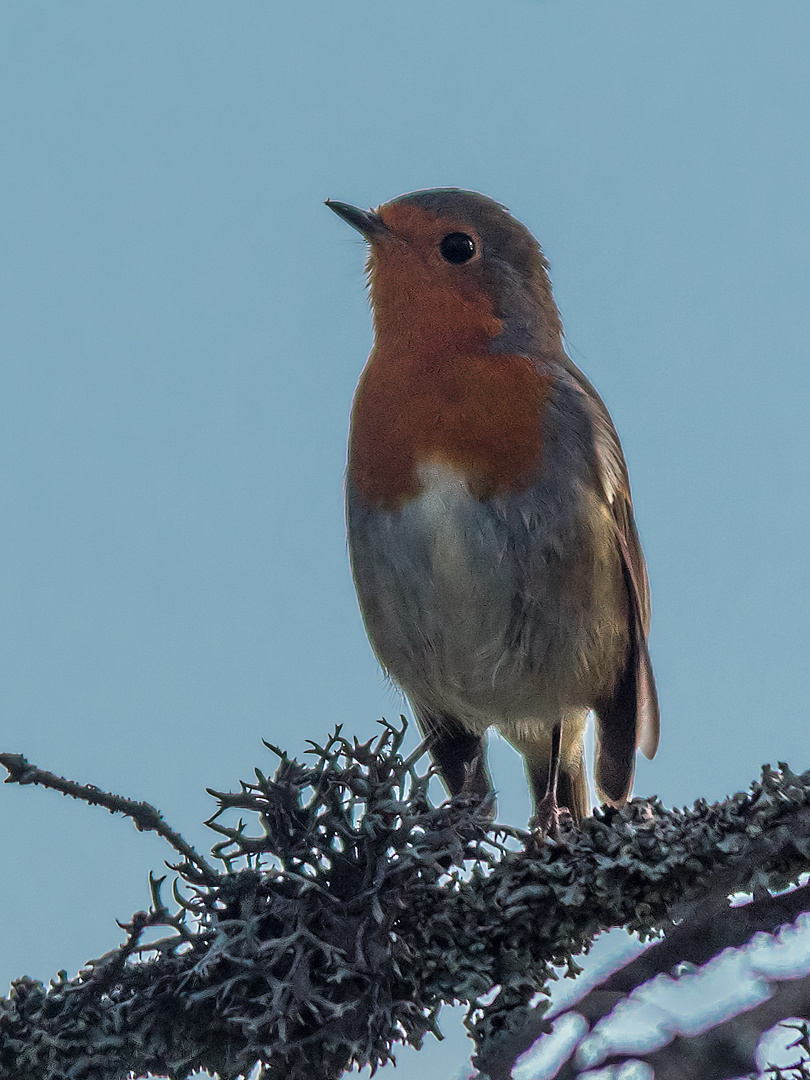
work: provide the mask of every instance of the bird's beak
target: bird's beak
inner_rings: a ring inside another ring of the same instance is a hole
[[[358,208],[346,203],[327,199],[325,204],[340,217],[362,234],[365,239],[370,242],[380,239],[390,231],[379,215],[372,212]]]

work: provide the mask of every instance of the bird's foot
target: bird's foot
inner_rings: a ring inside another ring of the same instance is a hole
[[[469,800],[474,804],[476,813],[480,815],[480,820],[487,825],[491,824],[495,819],[497,811],[497,801],[495,793],[476,768],[477,762],[473,761],[472,765],[465,766],[465,778],[457,797]]]
[[[530,828],[536,842],[541,843],[547,838],[558,839],[561,832],[566,831],[574,824],[574,820],[568,807],[558,805],[555,793],[544,796],[536,806],[535,814],[530,822]]]

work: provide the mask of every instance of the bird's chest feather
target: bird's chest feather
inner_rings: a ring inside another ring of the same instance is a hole
[[[387,350],[373,352],[359,385],[353,408],[348,467],[349,539],[355,577],[370,636],[386,666],[395,673],[409,655],[414,663],[425,652],[440,659],[444,679],[457,664],[468,667],[470,655],[480,657],[482,671],[499,662],[519,582],[513,551],[507,555],[510,530],[494,503],[530,488],[544,469],[543,417],[552,380],[526,358],[488,354],[407,354]]]
[[[524,357],[486,354],[442,356],[394,364],[373,352],[355,395],[349,453],[349,539],[354,575],[370,637],[383,663],[404,684],[414,684],[408,673],[419,671],[435,685],[458,686],[463,697],[476,698],[491,691],[491,677],[507,648],[522,569],[510,548],[511,528],[496,504],[529,488],[543,471],[543,414],[549,399],[551,379]]]
[[[446,610],[451,622],[458,627],[468,623],[468,630],[480,625],[488,607],[500,592],[506,595],[509,583],[504,580],[502,538],[494,527],[488,508],[471,493],[469,479],[463,472],[443,463],[431,462],[421,464],[416,468],[421,491],[399,512],[405,535],[409,534],[416,549],[421,549],[425,558],[427,585],[433,596],[433,604]]]
[[[389,510],[399,508],[429,490],[425,480],[438,465],[463,478],[470,496],[482,500],[498,494],[526,489],[541,474],[543,462],[543,415],[553,381],[525,357],[490,354],[427,354],[415,358],[393,352],[374,351],[362,376],[354,402],[348,466],[349,481],[369,505]]]
[[[510,532],[493,503],[528,489],[543,472],[543,419],[552,380],[525,357],[465,353],[419,354],[419,360],[389,350],[372,354],[358,388],[353,410],[348,475],[350,496],[349,533],[355,575],[370,634],[387,666],[395,672],[409,652],[414,658],[425,652],[437,658],[443,682],[454,681],[453,670],[469,669],[470,656],[479,658],[481,672],[494,668],[503,652],[517,586],[518,568],[506,554]]]
[[[370,638],[384,665],[400,682],[413,686],[415,671],[434,685],[463,688],[464,697],[479,697],[478,681],[487,684],[505,649],[514,597],[519,589],[519,568],[508,548],[503,521],[494,513],[491,501],[482,502],[471,493],[467,476],[448,465],[434,462],[418,467],[419,493],[396,510],[371,509],[349,481],[349,538],[354,574]]]

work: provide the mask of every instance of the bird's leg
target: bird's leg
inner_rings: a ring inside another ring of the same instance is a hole
[[[495,813],[495,801],[490,777],[486,764],[486,753],[483,738],[464,729],[455,721],[442,717],[441,724],[434,719],[432,724],[433,736],[430,753],[450,794],[490,801],[492,817]]]
[[[555,724],[552,731],[551,749],[545,793],[536,804],[535,814],[532,820],[532,830],[537,837],[541,838],[556,831],[560,810],[557,799],[557,795],[560,767],[562,722]]]
[[[474,799],[480,805],[480,809],[487,821],[491,823],[495,820],[497,811],[497,798],[485,763],[485,748],[482,741],[475,756],[465,767],[465,777],[459,793],[462,797]]]

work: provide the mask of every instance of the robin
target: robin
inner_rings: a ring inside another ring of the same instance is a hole
[[[630,795],[637,746],[650,758],[656,753],[659,730],[658,701],[648,649],[649,586],[633,512],[626,463],[615,427],[599,395],[564,351],[560,314],[553,298],[546,260],[534,236],[501,205],[478,193],[453,188],[408,193],[371,211],[328,200],[328,207],[361,233],[371,248],[367,265],[374,322],[374,345],[353,400],[347,475],[348,542],[354,579],[369,639],[383,667],[407,695],[449,792],[491,795],[483,738],[494,725],[523,756],[534,796],[536,829],[548,831],[566,809],[577,822],[590,811],[582,741],[590,710],[596,721],[595,783],[600,800],[621,807]]]

